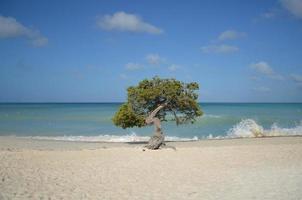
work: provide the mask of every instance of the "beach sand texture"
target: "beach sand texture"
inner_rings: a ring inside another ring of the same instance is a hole
[[[281,199],[302,199],[302,137],[282,137],[253,139],[211,140],[191,142],[168,143],[176,147],[176,151],[169,148],[156,151],[142,151],[142,144],[85,143],[81,142],[44,141],[11,137],[0,137],[0,199],[120,199],[174,199]]]

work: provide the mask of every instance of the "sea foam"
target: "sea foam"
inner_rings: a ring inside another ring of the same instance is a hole
[[[132,132],[131,134],[118,136],[119,135],[108,135],[88,136],[56,136],[52,137],[44,136],[35,136],[29,137],[33,139],[46,140],[69,141],[73,141],[92,142],[113,142],[117,143],[130,142],[146,142],[151,138],[148,136],[139,136],[135,134],[137,133]],[[185,138],[173,136],[166,136],[164,141],[194,141],[198,140],[198,139],[197,135],[192,138]]]
[[[232,127],[227,132],[217,136],[218,135],[212,136],[214,135],[210,134],[206,137],[201,137],[200,139],[217,139],[240,138],[249,138],[262,137],[285,136],[302,136],[302,120],[296,127],[286,128],[279,127],[275,122],[269,129],[265,129],[254,120],[252,119],[243,119]],[[75,136],[71,135],[57,136],[31,136],[32,139],[47,140],[70,141],[95,142],[113,142],[117,143],[130,142],[146,142],[151,138],[148,136],[140,136],[133,132],[126,135],[109,135],[109,134],[93,136]],[[198,136],[191,137],[164,136],[166,141],[195,141],[199,140]]]
[[[227,133],[227,138],[236,138],[257,137],[262,137],[283,136],[297,136],[302,135],[302,120],[297,126],[290,128],[283,128],[279,127],[276,123],[273,124],[270,129],[264,129],[261,125],[257,124],[255,120],[251,119],[244,119],[230,129]]]

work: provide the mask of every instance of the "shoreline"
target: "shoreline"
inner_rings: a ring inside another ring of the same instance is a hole
[[[265,199],[280,200],[287,199],[291,200],[299,199],[302,195],[302,137],[283,137],[253,138],[218,140],[205,140],[185,142],[169,142],[168,145],[176,147],[176,150],[165,148],[158,150],[149,150],[143,151],[143,144],[79,142],[65,141],[52,141],[25,139],[9,136],[0,136],[0,199],[111,199],[116,200],[125,199],[173,199],[177,200],[184,199],[196,200],[203,199]]]
[[[85,148],[92,148],[97,149],[116,147],[126,147],[133,148],[131,147],[139,148],[139,147],[143,148],[147,141],[121,142],[99,141],[77,141],[63,140],[41,139],[32,138],[31,136],[15,136],[0,136],[0,151],[6,148],[23,150],[26,149],[50,150],[51,149],[55,150],[57,149],[64,150],[65,148],[69,150],[85,150]],[[295,136],[276,136],[254,137],[230,138],[223,138],[201,139],[189,141],[165,141],[169,146],[182,147],[196,147],[211,146],[252,145],[277,144],[284,143],[282,144],[302,143],[302,135],[297,135]]]

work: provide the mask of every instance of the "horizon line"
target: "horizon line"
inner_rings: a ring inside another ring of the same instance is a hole
[[[15,102],[11,101],[13,102],[0,102],[0,104],[101,104],[119,103],[121,104],[126,102],[113,101],[111,102],[108,101],[92,102]],[[197,102],[200,103],[227,103],[231,104],[238,103],[247,103],[245,104],[252,103],[272,103],[270,104],[286,103],[290,104],[291,103],[302,103],[302,102],[262,102],[258,101],[252,102],[244,102],[246,101],[240,102],[235,102],[237,101],[231,102],[216,101],[210,102],[211,101],[207,101],[203,102]]]

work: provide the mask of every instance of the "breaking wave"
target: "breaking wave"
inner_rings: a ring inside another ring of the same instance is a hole
[[[255,120],[251,119],[244,119],[237,123],[225,133],[217,136],[217,135],[213,136],[211,133],[207,136],[201,136],[198,138],[197,136],[189,137],[165,136],[165,140],[168,141],[180,142],[185,141],[196,141],[200,139],[219,139],[242,138],[270,137],[277,136],[302,136],[302,121],[294,127],[288,128],[284,128],[280,127],[275,123],[268,129],[263,128],[263,126],[259,125]],[[135,142],[146,142],[151,138],[148,136],[138,136],[134,131],[130,134],[124,135],[109,135],[87,136],[74,136],[70,135],[58,136],[30,136],[25,138],[29,138],[43,140],[71,141],[92,142],[112,142],[116,143]]]
[[[302,135],[302,120],[297,126],[290,128],[283,128],[279,127],[276,123],[273,124],[270,129],[265,129],[260,125],[256,123],[253,119],[245,119],[240,122],[231,128],[227,133],[227,138],[233,138],[262,137],[283,136],[297,136]]]

